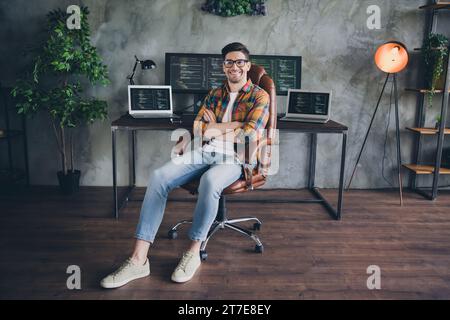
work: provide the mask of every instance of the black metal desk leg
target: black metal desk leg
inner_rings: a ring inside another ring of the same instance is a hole
[[[117,220],[118,218],[118,207],[117,186],[117,177],[116,156],[116,129],[112,128],[112,150],[113,170],[113,188],[114,208],[114,215]]]
[[[336,215],[337,220],[341,220],[341,214],[343,202],[343,197],[344,179],[345,173],[346,153],[347,132],[343,132],[342,148],[341,155],[340,179],[339,182],[339,194],[338,199],[337,216]]]
[[[308,186],[310,190],[314,189],[315,185],[315,173],[316,165],[317,145],[317,134],[314,133],[310,135],[310,150],[309,169]]]
[[[342,132],[343,136],[342,145],[341,159],[340,172],[339,184],[338,199],[337,208],[335,209],[321,193],[318,187],[313,186],[311,191],[319,200],[327,210],[332,218],[336,220],[341,220],[343,199],[344,180],[345,172],[346,152],[347,132]],[[311,146],[313,151],[315,151],[313,146]],[[315,142],[317,143],[317,139]]]
[[[132,180],[132,187],[135,187],[136,185],[136,160],[135,162],[136,156],[135,157],[136,152],[136,131],[134,130],[132,130]]]

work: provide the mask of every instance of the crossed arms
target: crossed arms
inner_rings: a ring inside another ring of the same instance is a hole
[[[237,116],[243,122],[237,121],[222,123],[217,123],[216,115],[212,112],[214,103],[212,103],[211,94],[207,97],[194,122],[193,129],[194,136],[198,137],[202,137],[208,140],[213,138],[222,140],[231,141],[240,144],[245,143],[245,138],[249,138],[250,142],[257,140],[257,131],[265,128],[268,121],[269,109],[269,97],[266,92],[262,91],[253,100],[252,106],[248,111]],[[181,142],[177,145],[177,149],[182,153],[189,142]]]

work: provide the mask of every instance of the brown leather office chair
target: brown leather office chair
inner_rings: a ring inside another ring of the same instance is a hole
[[[216,218],[209,232],[206,240],[202,243],[200,253],[202,261],[207,259],[206,247],[209,240],[215,232],[226,227],[252,238],[256,242],[255,251],[258,253],[262,253],[264,249],[263,245],[256,234],[251,231],[247,230],[234,224],[249,221],[254,221],[253,230],[260,230],[262,223],[257,217],[246,217],[234,219],[228,219],[226,205],[226,195],[246,192],[260,187],[264,185],[266,181],[266,174],[270,164],[271,149],[272,141],[275,137],[277,121],[276,94],[276,88],[274,82],[267,74],[262,66],[253,65],[247,74],[251,81],[265,90],[270,95],[270,113],[268,122],[266,126],[266,135],[264,140],[258,143],[257,150],[252,152],[260,152],[260,160],[256,168],[252,170],[245,166],[241,178],[223,190],[219,202],[219,206]],[[200,181],[198,178],[181,187],[194,194],[197,194]],[[178,227],[184,224],[191,224],[193,220],[183,220],[176,224],[169,232],[169,238],[174,239],[177,237],[177,231]],[[247,149],[246,156],[246,162],[248,165],[249,153]]]

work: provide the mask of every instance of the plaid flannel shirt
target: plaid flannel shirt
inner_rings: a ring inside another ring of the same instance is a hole
[[[245,143],[245,138],[248,137],[250,142],[257,142],[260,138],[265,128],[269,118],[269,107],[270,99],[268,93],[258,86],[253,84],[250,78],[241,89],[234,104],[232,114],[232,121],[243,122],[244,126],[235,130],[235,134],[236,138],[235,143]],[[201,108],[195,120],[193,129],[195,133],[200,134],[200,130],[203,137],[207,124],[202,120],[205,110],[208,109],[214,112],[217,123],[221,123],[227,106],[230,99],[228,83],[225,81],[224,86],[211,90],[204,100]],[[257,160],[260,161],[260,156],[257,152]]]

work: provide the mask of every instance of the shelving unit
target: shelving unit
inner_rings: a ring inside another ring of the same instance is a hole
[[[2,162],[6,160],[6,166],[2,164],[0,168],[0,189],[6,189],[19,183],[24,181],[27,186],[29,185],[29,173],[27,139],[25,118],[22,116],[14,122],[12,116],[14,105],[13,107],[10,95],[11,88],[5,88],[0,85],[0,130],[0,149],[2,154],[6,154],[2,151],[6,149],[7,159],[2,159]],[[23,149],[23,166],[18,167],[15,161],[18,157],[14,157],[13,147],[18,145],[22,141],[20,149]]]
[[[446,73],[444,73],[445,79],[443,90],[434,91],[442,96],[441,115],[442,120],[439,128],[425,128],[426,111],[425,98],[426,94],[432,90],[425,88],[425,79],[422,78],[422,83],[420,88],[410,88],[405,90],[417,93],[419,98],[418,100],[417,123],[416,128],[405,128],[416,135],[416,139],[414,151],[414,164],[404,164],[403,167],[409,170],[413,175],[410,185],[410,188],[430,200],[435,200],[438,194],[439,178],[442,175],[450,175],[450,168],[441,168],[444,141],[445,135],[450,134],[450,129],[446,127],[447,112],[448,108],[450,87],[450,63],[447,63]],[[438,15],[439,11],[450,9],[450,1],[430,1],[427,5],[422,6],[419,8],[428,11],[427,24],[425,37],[432,33],[436,33],[437,29]],[[422,147],[424,137],[437,137],[437,142],[434,154],[435,160],[433,165],[422,164]],[[431,189],[431,193],[421,188],[417,188],[417,177],[426,175],[433,175],[433,183]],[[413,49],[418,52],[421,49]]]

